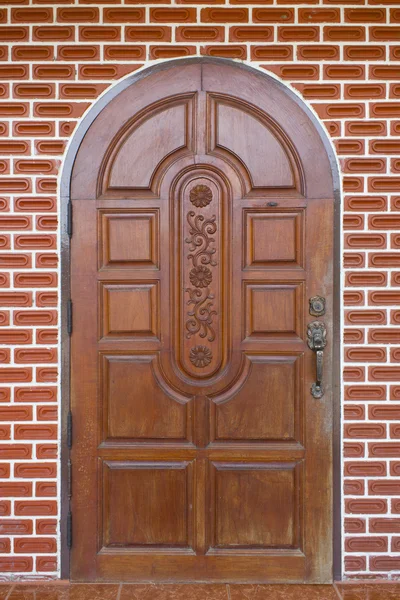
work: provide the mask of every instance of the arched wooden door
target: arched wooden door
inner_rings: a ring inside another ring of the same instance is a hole
[[[144,74],[108,104],[91,125],[78,151],[72,176],[73,232],[71,247],[71,280],[73,311],[71,350],[71,406],[73,418],[72,477],[73,540],[71,574],[74,580],[329,582],[331,578],[332,548],[332,397],[331,392],[333,189],[331,168],[325,148],[308,115],[277,82],[250,69],[208,60],[176,63]],[[324,396],[315,398],[309,389],[316,380],[316,354],[307,345],[307,327],[313,321],[323,322],[328,333],[323,366]],[[326,298],[325,314],[321,305],[310,308],[309,299],[318,296]]]

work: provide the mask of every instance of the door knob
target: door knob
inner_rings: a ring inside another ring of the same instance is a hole
[[[323,379],[323,352],[327,342],[326,338],[327,336],[326,327],[324,323],[318,321],[314,321],[309,323],[307,331],[307,342],[310,349],[316,353],[316,380],[311,387],[311,393],[314,398],[321,398],[324,394],[324,389],[322,381]]]

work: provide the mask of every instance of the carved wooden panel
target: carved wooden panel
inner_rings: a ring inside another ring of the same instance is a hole
[[[248,173],[252,188],[291,188],[295,187],[294,169],[283,140],[284,134],[276,123],[270,120],[255,107],[248,103],[244,103],[210,94],[209,99],[209,109],[213,116],[213,123],[214,127],[210,132],[210,150],[217,153],[221,153],[237,158]]]
[[[155,372],[153,364],[156,359],[154,355],[149,354],[119,355],[101,355],[101,379],[100,396],[103,414],[103,432],[102,437],[103,441],[120,439],[131,440],[179,440],[183,441],[187,439],[190,414],[187,407],[187,398],[168,389],[162,389],[159,380],[159,375]]]
[[[100,266],[104,268],[159,268],[159,210],[137,209],[129,211],[122,210],[104,211],[99,212],[100,226],[100,233],[99,256]]]
[[[192,151],[193,105],[192,97],[188,98],[178,99],[173,101],[157,103],[142,115],[126,125],[123,135],[119,134],[120,139],[115,140],[112,158],[108,163],[107,184],[107,189],[112,190],[135,188],[150,188],[152,177],[158,166],[171,155],[183,150]]]
[[[142,339],[143,340],[153,339],[160,340],[160,287],[158,281],[149,282],[127,281],[123,283],[101,283],[101,337]]]
[[[177,303],[175,307],[177,364],[184,373],[195,378],[208,378],[221,369],[226,357],[225,334],[227,315],[224,311],[229,291],[229,283],[227,279],[227,267],[229,263],[229,225],[227,221],[227,191],[220,178],[208,173],[201,176],[191,175],[183,179],[177,187],[174,199],[175,203],[175,216],[172,236],[175,241],[175,280]]]
[[[245,549],[249,551],[263,549],[294,549],[300,547],[301,490],[299,484],[301,465],[297,463],[253,463],[231,462],[215,462],[211,464],[212,475],[212,544],[215,549]]]
[[[213,398],[214,432],[213,439],[220,441],[249,441],[294,440],[301,441],[302,434],[303,404],[303,396],[302,385],[304,364],[301,356],[276,356],[272,355],[249,355],[250,366],[241,383],[239,389],[235,386],[232,391],[228,390]]]
[[[304,216],[302,211],[292,211],[282,212],[276,209],[268,212],[262,209],[254,210],[245,209],[243,214],[245,231],[244,258],[245,268],[262,268],[303,267],[304,256],[303,243],[303,220]]]
[[[102,468],[102,494],[103,500],[102,523],[102,547],[137,550],[140,548],[154,551],[158,548],[169,549],[190,548],[193,534],[193,481],[193,465],[189,462],[172,462],[104,461]]]
[[[304,287],[302,283],[276,282],[269,284],[264,283],[244,281],[244,303],[245,323],[244,338],[248,340],[298,339],[303,337],[303,311]]]

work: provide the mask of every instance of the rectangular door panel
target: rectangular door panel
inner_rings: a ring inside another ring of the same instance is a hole
[[[211,466],[211,480],[212,546],[216,549],[222,549],[255,551],[277,549],[301,549],[300,531],[301,525],[301,463],[218,463],[214,462]]]
[[[188,404],[171,398],[158,384],[151,370],[151,365],[155,355],[147,354],[125,355],[121,354],[113,355],[100,355],[101,367],[101,395],[103,407],[103,430],[102,441],[108,442],[122,440],[133,442],[137,440],[177,440],[186,441],[188,434]]]
[[[110,549],[145,549],[149,551],[157,549],[190,548],[193,528],[193,480],[193,465],[188,462],[165,462],[103,461],[102,466],[102,535],[101,550]]]
[[[215,415],[215,440],[221,442],[235,441],[250,442],[293,441],[302,442],[303,392],[302,386],[303,374],[303,356],[278,356],[270,355],[249,355],[250,363],[248,374],[240,389],[232,394],[225,395],[221,400],[214,398],[213,414]]]

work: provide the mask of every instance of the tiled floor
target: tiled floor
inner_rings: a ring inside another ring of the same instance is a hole
[[[358,583],[338,584],[334,586],[310,585],[211,585],[184,585],[120,584],[70,584],[65,582],[38,584],[0,584],[0,600],[400,600],[400,584],[362,584]]]

